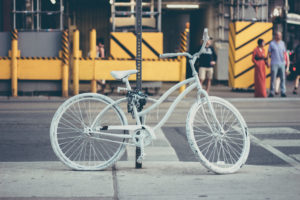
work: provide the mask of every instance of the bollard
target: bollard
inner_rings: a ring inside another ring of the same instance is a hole
[[[189,27],[190,27],[189,23],[186,23],[186,27],[184,32],[181,33],[180,42],[180,52],[186,52],[188,48],[188,43]]]
[[[69,71],[69,43],[68,34],[68,30],[64,30],[62,36],[62,59],[63,63],[62,70],[62,96],[64,97],[68,97],[68,89]]]
[[[91,81],[91,92],[93,93],[97,93],[97,84],[95,76],[95,65],[96,49],[96,30],[94,29],[93,28],[90,32],[90,52],[89,50],[90,59],[92,59],[93,64],[94,62],[93,68],[94,66],[93,71],[93,79]]]
[[[180,76],[179,81],[184,81],[186,78],[186,62],[187,58],[185,57],[181,57],[180,62]],[[179,88],[179,92],[181,93],[185,90],[186,86],[187,85],[184,85]]]
[[[79,94],[79,58],[80,54],[79,47],[79,30],[74,30],[73,37],[73,70],[72,74],[73,78],[73,94],[75,95]]]
[[[186,23],[186,26],[185,31],[181,33],[180,42],[180,52],[186,52],[188,49],[188,37],[190,25],[189,23]],[[181,81],[185,80],[186,70],[186,57],[180,57],[180,76],[179,81]],[[186,87],[184,84],[183,86],[181,86],[179,90],[180,92],[180,93],[184,91]]]
[[[11,36],[12,40],[11,47],[11,92],[13,97],[19,96],[18,95],[18,62],[17,57],[19,56],[18,53],[18,33],[17,29],[15,29],[11,31]]]

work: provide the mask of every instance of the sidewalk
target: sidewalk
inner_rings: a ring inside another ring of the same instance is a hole
[[[211,86],[211,90],[209,93],[210,96],[216,96],[224,98],[255,98],[254,95],[254,90],[234,90],[228,86],[223,84],[215,84]],[[286,83],[286,87],[287,93],[286,91],[287,98],[295,98],[300,97],[300,89],[298,89],[298,94],[296,95],[292,94],[294,87],[294,82],[292,81],[287,81]],[[161,88],[159,93],[162,94],[168,89],[174,85],[174,83],[163,83],[163,87]],[[276,96],[272,99],[281,98],[280,95],[280,94]]]
[[[216,96],[224,98],[243,98],[264,99],[262,98],[255,98],[254,95],[254,90],[234,90],[228,86],[223,84],[216,84],[212,85],[211,90],[209,93],[210,96]],[[0,101],[10,100],[15,101],[27,101],[25,100],[32,101],[64,101],[66,98],[61,97],[57,96],[20,96],[16,97],[4,96],[0,96]],[[294,86],[294,82],[292,81],[288,81],[287,80],[286,85],[287,93],[286,91],[287,98],[280,98],[280,94],[276,96],[273,98],[263,98],[269,100],[274,99],[284,99],[299,98],[300,96],[300,89],[298,89],[298,94],[296,95],[292,94],[292,93]],[[165,93],[167,90],[176,84],[176,82],[172,83],[173,82],[164,82],[158,93],[159,94],[153,97],[158,97]],[[82,84],[81,87],[81,92],[89,92],[89,89],[90,85],[88,84]],[[108,94],[108,96],[112,97],[125,96],[121,94],[120,94],[115,91],[111,94]],[[178,90],[171,94],[172,99],[173,98],[177,96],[178,96],[179,92]],[[190,96],[194,97],[196,93],[195,89],[187,96],[190,97]],[[154,93],[154,90],[149,89],[149,94]],[[109,87],[106,91],[106,92],[110,92]]]
[[[174,200],[191,199],[225,199],[236,200],[245,199],[249,200],[270,199],[274,200],[281,199],[298,200],[300,193],[300,172],[291,167],[251,166],[245,166],[238,173],[229,175],[216,175],[209,172],[198,163],[192,162],[179,162],[173,161],[164,162],[144,161],[142,169],[134,169],[134,162],[123,161],[117,163],[116,170],[110,169],[103,171],[95,171],[91,172],[81,171],[71,171],[59,162],[32,162],[0,163],[0,199],[20,199],[24,200],[35,199],[65,199],[129,199],[134,199],[138,200],[145,199],[170,199]]]

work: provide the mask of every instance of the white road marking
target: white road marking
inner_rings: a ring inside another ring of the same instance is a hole
[[[300,147],[300,140],[284,140],[276,139],[278,140],[274,139],[265,139],[261,141],[264,142],[262,143],[268,144],[275,147]]]
[[[264,127],[260,128],[250,128],[250,133],[253,134],[300,134],[300,130],[295,129],[288,127]]]
[[[300,162],[300,154],[294,154],[290,155],[290,156],[299,162]]]
[[[146,157],[145,155],[145,161],[179,161],[176,152],[171,145],[165,136],[162,130],[160,129],[159,129],[155,132],[157,139],[153,141],[153,143],[146,147],[145,148]],[[132,146],[127,146],[127,150],[128,160],[130,161],[134,161],[135,159],[135,151],[136,147]]]
[[[289,164],[296,169],[300,171],[300,163],[299,163],[295,160],[287,155],[278,150],[272,146],[268,144],[265,143],[254,136],[252,135],[250,135],[251,141],[261,146],[275,155]]]

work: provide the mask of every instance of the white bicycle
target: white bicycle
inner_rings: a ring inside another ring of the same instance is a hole
[[[115,79],[121,80],[126,84],[126,88],[118,88],[119,91],[122,90],[127,92],[126,97],[116,101],[104,95],[92,93],[85,93],[74,96],[66,101],[59,107],[54,116],[51,125],[50,132],[51,144],[55,153],[62,162],[71,168],[77,170],[102,170],[112,166],[115,162],[119,160],[124,153],[127,145],[131,145],[140,147],[141,153],[136,162],[142,162],[145,156],[144,149],[156,138],[155,131],[165,123],[179,102],[190,92],[196,88],[197,90],[197,97],[188,114],[186,122],[186,132],[188,141],[192,150],[206,168],[218,174],[234,173],[244,165],[248,157],[250,146],[250,140],[247,126],[243,118],[237,109],[227,101],[221,98],[215,97],[209,97],[206,91],[201,86],[194,64],[196,60],[202,53],[208,39],[207,29],[205,29],[203,39],[203,44],[199,52],[192,55],[188,53],[169,53],[161,55],[161,58],[184,56],[188,58],[193,73],[193,77],[176,84],[157,100],[151,99],[140,91],[136,90],[132,90],[128,78],[131,74],[136,74],[138,70],[120,71],[112,71],[111,74]],[[188,85],[185,91],[180,94],[173,102],[164,116],[156,125],[151,127],[146,124],[146,118],[148,113],[159,106],[169,95],[183,85]],[[121,102],[127,102],[127,107],[128,111],[136,121],[136,125],[129,125],[124,112],[120,107]],[[146,109],[142,110],[147,100],[152,101],[152,105]]]

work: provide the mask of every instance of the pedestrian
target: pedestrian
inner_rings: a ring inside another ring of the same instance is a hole
[[[294,61],[296,68],[296,75],[294,87],[293,94],[297,94],[298,84],[299,86],[300,72],[300,43],[299,43],[296,48],[295,51],[294,57]]]
[[[280,83],[281,97],[286,97],[285,75],[286,70],[285,67],[285,58],[284,54],[286,53],[286,48],[284,43],[282,40],[282,36],[281,32],[276,32],[275,35],[274,40],[271,41],[269,46],[268,55],[271,59],[271,65],[270,63],[271,69],[271,80],[269,97],[274,97],[276,78],[277,74],[279,74],[280,79]]]
[[[252,61],[254,64],[255,68],[255,77],[254,75],[255,81],[254,80],[255,88],[255,97],[267,97],[266,88],[266,83],[265,85],[266,79],[266,77],[265,66],[269,67],[266,56],[265,55],[264,45],[264,40],[262,39],[258,39],[258,45],[254,50],[252,56]]]
[[[96,53],[96,57],[99,58],[105,58],[105,55],[104,42],[103,38],[99,38],[100,39],[97,39]],[[97,80],[97,88],[98,92],[102,93],[103,95],[106,87],[106,80]]]
[[[276,77],[275,91],[275,95],[278,95],[279,94],[280,80],[279,72]],[[287,52],[283,55],[285,56],[285,61],[286,65],[285,65],[288,71],[290,65],[290,61],[288,53]]]
[[[212,38],[210,38],[207,42],[203,52],[197,61],[197,67],[199,67],[199,76],[201,84],[203,85],[205,80],[207,80],[206,91],[209,92],[211,84],[211,81],[213,77],[213,69],[216,64],[217,56],[215,52],[213,47],[211,46],[212,42]]]

